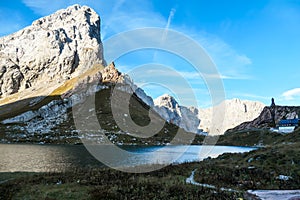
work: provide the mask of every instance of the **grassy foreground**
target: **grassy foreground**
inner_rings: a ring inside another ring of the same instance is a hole
[[[37,174],[29,173],[25,174],[15,173],[4,173],[0,174],[1,179],[11,178],[7,182],[1,183],[0,192],[1,196],[0,199],[76,199],[235,199],[243,196],[243,193],[237,192],[226,192],[192,185],[185,182],[190,173],[198,164],[195,163],[191,164],[185,164],[174,166],[169,166],[160,170],[149,173],[141,174],[126,173],[110,169],[79,169],[67,172],[59,173],[45,173]]]

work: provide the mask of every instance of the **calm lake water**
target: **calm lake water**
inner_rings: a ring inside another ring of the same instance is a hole
[[[23,144],[0,144],[0,172],[13,172],[17,171],[38,172],[61,171],[81,167],[103,167],[105,166],[91,155],[84,145],[45,145]],[[215,157],[226,152],[238,153],[239,152],[247,152],[253,150],[254,148],[227,146],[206,146],[195,145],[191,146],[166,146],[162,147],[156,146],[122,146],[122,151],[130,154],[130,156],[126,157],[122,154],[116,157],[115,149],[111,149],[107,147],[104,147],[98,152],[103,153],[108,157],[114,157],[118,165],[127,166],[134,166],[148,164],[165,164],[165,162],[179,163],[196,161],[200,161],[208,157]]]

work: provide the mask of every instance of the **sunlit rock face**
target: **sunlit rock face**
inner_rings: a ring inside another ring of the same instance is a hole
[[[53,14],[34,21],[31,25],[13,34],[0,38],[0,97],[4,97],[30,88],[32,90],[43,87],[46,88],[50,85],[57,84],[71,78],[88,69],[95,63],[104,64],[102,44],[100,34],[100,17],[90,7],[75,5],[66,9],[60,10]]]
[[[220,125],[221,128],[217,130],[217,132],[211,134],[221,134],[225,133],[228,129],[231,129],[245,122],[251,121],[258,117],[264,108],[266,106],[262,103],[257,101],[253,101],[237,99],[235,98],[236,99],[226,100],[219,105],[217,105],[218,108],[222,107],[224,109],[216,109],[224,112],[223,115],[222,125]],[[200,129],[203,129],[205,131],[210,132],[211,127],[214,125],[214,120],[212,116],[213,114],[213,108],[208,108],[206,109],[199,109],[199,113],[198,117],[201,119]],[[216,113],[217,115],[218,117],[218,113]]]
[[[180,106],[174,98],[169,95],[164,95],[154,100],[154,103],[156,107],[156,111],[166,120],[171,122],[186,130],[186,131],[203,134],[209,133],[213,135],[219,134],[223,134],[227,130],[236,126],[244,122],[250,121],[254,119],[259,116],[265,106],[263,103],[259,102],[238,99],[226,100],[219,105],[217,105],[219,108],[221,107],[225,109],[216,109],[218,111],[223,111],[222,117],[224,116],[222,120],[215,120],[212,118],[213,112],[213,108],[201,109],[190,107]],[[214,125],[215,121],[220,121],[223,123],[218,125],[219,129],[215,132],[211,132],[211,130]]]
[[[103,51],[100,32],[100,17],[94,10],[85,6],[75,5],[58,11],[53,14],[39,19],[35,21],[31,25],[13,34],[0,38],[0,107],[1,111],[0,115],[1,123],[6,125],[13,124],[11,130],[18,126],[21,131],[31,134],[40,132],[47,133],[54,127],[68,120],[67,111],[73,105],[84,100],[84,96],[101,89],[101,86],[97,86],[93,91],[86,91],[84,94],[73,91],[79,90],[83,90],[82,86],[92,83],[96,83],[109,82],[121,74],[115,68],[113,64],[105,68],[106,64],[103,57]]]
[[[198,117],[198,110],[195,108],[188,108],[184,106],[180,106],[176,100],[171,96],[167,94],[161,96],[154,100],[155,109],[160,116],[169,122],[173,123],[178,126],[189,132],[198,133],[202,134],[202,132],[199,128],[200,120]]]

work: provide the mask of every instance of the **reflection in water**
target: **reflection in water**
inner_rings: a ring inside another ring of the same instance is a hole
[[[80,167],[103,167],[103,165],[98,161],[86,150],[84,146],[68,145],[43,145],[21,144],[0,144],[0,172],[13,172],[17,171],[42,172],[56,171],[57,172]],[[201,146],[196,145],[192,146],[167,146],[163,147],[155,146],[122,146],[123,149],[129,152],[132,152],[132,156],[125,158],[115,155],[112,151],[108,156],[117,158],[117,164],[123,166],[134,166],[146,164],[163,164],[171,159],[175,163],[179,163],[195,161],[200,161],[209,156],[212,157],[216,157],[221,154],[227,152],[244,152],[254,150],[251,148],[224,146],[206,147],[206,149]],[[182,155],[178,157],[181,153]]]
[[[169,163],[170,160],[172,160],[172,163],[181,163],[188,162],[201,161],[208,157],[214,158],[224,153],[239,153],[248,152],[256,148],[241,147],[229,146],[211,146],[191,145],[173,146],[169,146],[159,147],[158,146],[150,147],[138,147],[130,146],[123,148],[129,151],[136,153],[130,157],[130,160],[123,160],[123,165],[127,165],[150,164],[162,164]]]
[[[54,145],[45,145],[11,144],[0,144],[0,172],[11,172],[20,171],[37,172],[62,171],[76,167],[82,167],[97,166],[102,166],[102,164],[92,157],[86,150],[84,146]]]

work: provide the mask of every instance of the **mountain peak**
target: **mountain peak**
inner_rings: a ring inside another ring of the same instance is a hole
[[[100,37],[100,18],[98,14],[91,8],[86,6],[81,6],[77,4],[74,5],[69,7],[68,8],[59,10],[53,14],[49,15],[50,16],[43,17],[37,20],[32,23],[32,26],[39,27],[52,30],[60,27],[64,29],[65,29],[66,26],[75,25],[76,27],[80,26],[80,28],[87,29],[89,29],[89,25],[94,27],[98,30],[93,37],[97,38],[97,40],[99,35]]]
[[[0,99],[15,93],[26,91],[34,91],[36,96],[47,95],[60,84],[67,80],[77,76],[89,69],[95,64],[106,65],[103,56],[103,52],[100,31],[100,17],[94,10],[86,6],[74,5],[64,9],[60,10],[48,16],[39,19],[35,21],[29,26],[13,34],[1,38],[0,45]]]
[[[175,108],[179,106],[179,105],[177,101],[176,102],[175,98],[168,94],[162,94],[164,95],[160,96],[154,100],[154,104],[160,107],[162,106],[172,109],[177,109]]]

